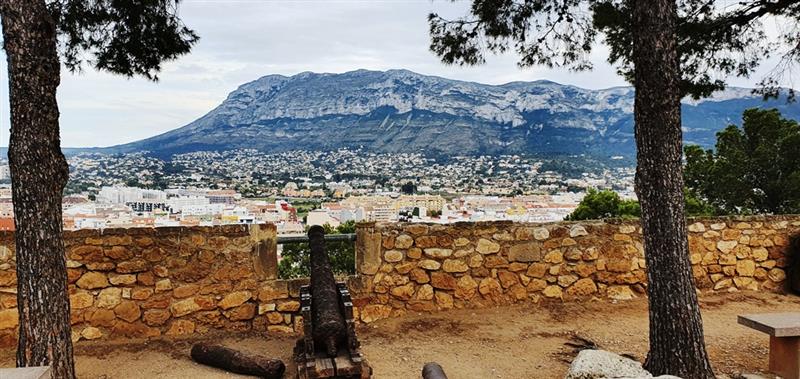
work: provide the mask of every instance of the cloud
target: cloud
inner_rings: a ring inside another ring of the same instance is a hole
[[[187,25],[197,31],[202,38],[191,54],[165,65],[158,84],[141,79],[127,79],[87,69],[83,74],[74,75],[64,72],[58,95],[61,113],[62,146],[104,146],[134,141],[185,125],[209,111],[239,85],[269,74],[291,75],[305,71],[338,73],[362,68],[377,70],[403,68],[429,75],[494,84],[543,79],[590,88],[604,88],[626,84],[605,61],[608,49],[599,44],[591,58],[595,65],[594,72],[577,73],[536,67],[521,69],[516,66],[517,57],[512,54],[488,57],[486,64],[475,67],[445,66],[429,50],[427,14],[434,11],[450,18],[467,14],[469,2],[432,1],[357,1],[298,1],[186,0],[181,3],[181,16]],[[0,145],[7,145],[9,122],[5,57],[0,55]],[[755,80],[732,81],[738,85],[752,85]]]

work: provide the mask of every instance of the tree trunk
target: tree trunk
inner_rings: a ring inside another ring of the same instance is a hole
[[[671,374],[687,379],[714,377],[705,347],[701,317],[689,259],[683,193],[682,140],[679,84],[680,80],[676,33],[677,10],[675,0],[635,0],[633,12],[633,55],[635,67],[635,131],[637,147],[636,191],[641,204],[643,236],[647,267],[650,328],[650,349],[644,366],[655,375]]]
[[[16,229],[15,238],[18,288],[19,334],[17,366],[52,365],[52,378],[75,378],[74,374],[66,268],[62,231],[62,192],[68,178],[68,168],[60,146],[56,91],[60,81],[60,69],[56,46],[56,28],[44,0],[3,0],[0,4],[5,49],[8,61],[11,126],[9,158]]]

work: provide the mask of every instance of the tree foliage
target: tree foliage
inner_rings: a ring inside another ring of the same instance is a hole
[[[750,109],[744,112],[742,129],[732,124],[718,133],[715,150],[705,150],[695,145],[686,146],[684,150],[686,160],[685,179],[691,193],[696,197],[707,199],[717,213],[735,214],[740,213],[766,213],[775,214],[800,212],[800,137],[800,125],[795,121],[784,119],[777,110]]]
[[[436,14],[429,14],[431,41],[430,49],[446,63],[468,65],[484,63],[486,52],[502,53],[513,49],[520,57],[518,64],[522,67],[537,65],[583,70],[593,68],[588,56],[599,34],[603,35],[610,50],[608,59],[629,82],[633,79],[632,0],[473,0],[469,17],[453,20],[445,19]],[[780,84],[787,84],[789,70],[800,63],[800,3],[796,0],[744,0],[722,7],[713,0],[678,0],[678,45],[682,75],[681,88],[683,94],[699,98],[725,88],[727,76],[750,77],[763,59],[779,57],[779,64],[762,80],[760,92],[766,96],[778,97]],[[779,17],[784,24],[776,41],[767,38],[762,21],[768,17]],[[794,91],[789,89],[789,96],[794,97]]]
[[[139,75],[156,81],[163,62],[169,61],[189,52],[199,38],[195,32],[184,25],[178,16],[178,5],[181,0],[52,0],[48,4],[57,26],[59,37],[59,47],[64,65],[72,71],[78,71],[86,63],[98,69],[130,77]]]
[[[589,189],[586,195],[581,201],[576,209],[564,219],[573,221],[580,220],[596,219],[615,218],[637,218],[641,215],[641,211],[638,202],[634,200],[623,200],[616,192],[609,190],[603,190]]]
[[[582,199],[578,206],[572,213],[565,217],[565,220],[571,221],[613,218],[639,218],[641,215],[641,208],[638,201],[631,199],[621,199],[619,195],[615,192],[610,190],[603,190],[589,189],[586,196]],[[685,207],[687,216],[710,216],[716,214],[715,210],[710,204],[687,189],[684,193],[685,195]]]
[[[294,243],[292,244],[283,244],[283,250],[278,267],[279,277],[283,279],[309,277],[309,263],[310,259],[308,243]],[[351,241],[326,241],[326,248],[334,275],[351,275],[355,274],[355,254],[354,243]],[[355,221],[348,221],[334,228],[327,224],[323,225],[326,234],[340,234],[355,233]]]

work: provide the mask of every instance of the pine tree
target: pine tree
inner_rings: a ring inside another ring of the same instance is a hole
[[[62,62],[72,70],[79,70],[87,57],[92,57],[91,65],[98,69],[129,76],[140,75],[155,81],[162,62],[185,54],[199,38],[176,17],[177,0],[135,1],[80,0],[3,0],[0,4],[4,48],[8,60],[11,125],[9,156],[16,230],[16,268],[18,285],[19,335],[16,364],[21,367],[52,365],[52,378],[74,378],[65,252],[63,240],[61,199],[68,177],[68,166],[60,147],[59,116],[56,93],[60,80],[60,66]]]
[[[609,61],[617,65],[619,73],[635,85],[636,93],[634,111],[637,154],[636,190],[641,204],[641,218],[648,271],[648,296],[650,304],[650,349],[645,365],[654,375],[671,374],[687,378],[709,378],[713,375],[704,344],[702,325],[688,254],[681,158],[682,135],[679,100],[684,96],[703,97],[725,87],[727,76],[749,76],[764,58],[779,55],[781,64],[762,80],[761,92],[766,96],[779,96],[779,85],[786,73],[800,62],[800,32],[796,28],[800,19],[800,0],[744,0],[723,8],[707,0],[474,0],[467,18],[449,20],[432,13],[429,17],[432,51],[448,64],[474,65],[485,62],[485,52],[501,53],[513,49],[520,57],[519,66],[565,67],[575,70],[592,69],[588,57],[601,31],[610,49]],[[783,29],[778,43],[771,43],[759,22],[767,16],[782,16],[794,22],[795,28]],[[794,98],[794,91],[788,91],[788,98]]]

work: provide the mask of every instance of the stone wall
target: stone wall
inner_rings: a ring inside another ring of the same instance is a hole
[[[270,301],[259,301],[265,294],[260,291],[261,283],[276,279],[275,225],[245,226],[234,225],[219,227],[163,228],[145,228],[69,231],[65,233],[73,340],[121,337],[151,337],[163,335],[173,336],[200,333],[213,329],[242,330],[267,328],[266,317],[256,317],[273,310],[286,312],[274,327],[292,331],[292,313],[300,305],[285,294],[267,295]],[[15,345],[17,336],[16,281],[13,232],[0,233],[0,346]]]
[[[447,225],[363,223],[357,226],[356,256],[357,276],[345,277],[354,299],[356,317],[364,323],[408,313],[455,308],[477,308],[526,301],[583,301],[594,298],[616,300],[630,299],[645,294],[646,279],[640,227],[636,221],[598,221],[573,223],[527,224],[506,222],[462,223]],[[277,280],[276,233],[274,225],[246,226],[88,230],[65,232],[74,339],[142,338],[201,334],[214,330],[292,332],[300,328],[299,289],[308,279]],[[800,233],[800,216],[751,217],[694,219],[689,221],[690,258],[698,287],[705,291],[762,291],[783,292],[790,240]],[[0,233],[0,347],[15,345],[17,329],[16,286],[13,233]]]
[[[451,225],[383,224],[361,225],[358,236],[357,268],[366,295],[360,299],[362,321],[368,322],[382,318],[400,315],[409,311],[420,312],[451,308],[480,307],[531,300],[578,301],[595,297],[616,300],[630,299],[645,294],[646,276],[641,231],[637,221],[586,222],[541,224],[524,224],[507,222],[459,223]],[[800,232],[800,216],[756,216],[689,220],[690,259],[697,286],[706,291],[784,291],[786,256],[790,240]]]

